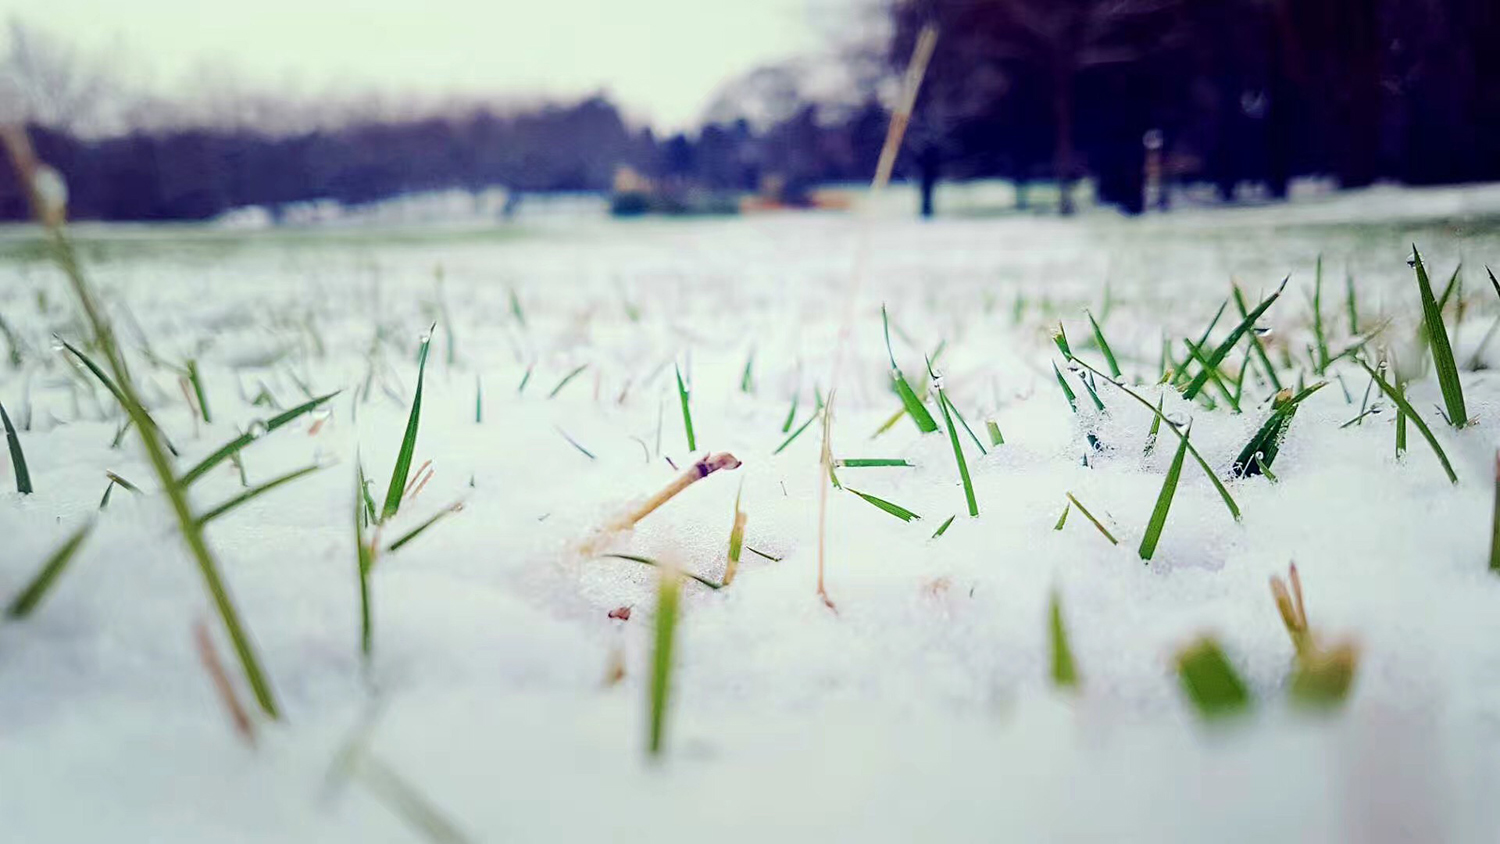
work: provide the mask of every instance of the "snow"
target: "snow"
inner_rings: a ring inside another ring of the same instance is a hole
[[[1305,360],[1313,261],[1325,255],[1324,313],[1336,351],[1349,343],[1343,276],[1355,276],[1364,331],[1387,319],[1386,342],[1405,351],[1419,315],[1407,254],[1416,241],[1440,285],[1463,259],[1467,310],[1454,344],[1466,362],[1500,310],[1478,268],[1500,260],[1500,188],[1380,189],[1275,206],[1120,219],[870,220],[868,266],[835,402],[832,446],[837,457],[907,457],[917,468],[841,469],[841,481],[919,512],[910,525],[836,490],[830,498],[827,579],[836,614],[816,599],[818,425],[774,456],[794,392],[804,421],[831,371],[861,223],[857,217],[791,214],[708,221],[556,224],[521,232],[343,230],[329,237],[86,227],[80,236],[154,413],[190,464],[271,411],[248,403],[264,387],[286,406],[303,399],[292,373],[317,393],[343,389],[317,432],[307,417],[243,452],[252,484],[318,460],[328,467],[216,520],[207,532],[286,713],[250,750],[237,740],[192,645],[192,622],[213,617],[202,585],[135,445],[110,449],[119,416],[104,393],[71,375],[49,336],[82,337],[61,278],[10,234],[0,312],[24,342],[24,370],[0,369],[0,401],[32,427],[20,434],[37,492],[13,493],[8,455],[0,456],[0,598],[10,599],[60,541],[95,511],[109,469],[144,487],[141,498],[117,489],[82,552],[32,618],[0,625],[0,817],[13,841],[420,841],[368,788],[328,776],[338,751],[365,724],[370,754],[399,772],[475,840],[1200,840],[1490,841],[1500,816],[1490,795],[1500,765],[1500,581],[1487,572],[1500,383],[1490,370],[1463,373],[1472,428],[1446,428],[1430,373],[1408,388],[1461,477],[1451,486],[1415,428],[1405,458],[1395,458],[1392,410],[1352,427],[1368,379],[1353,366],[1302,406],[1275,466],[1277,485],[1259,477],[1230,484],[1245,519],[1234,523],[1203,473],[1189,462],[1153,562],[1135,555],[1172,450],[1142,456],[1150,414],[1101,381],[1108,415],[1089,419],[1105,450],[1081,466],[1087,445],[1052,376],[1050,328],[1062,318],[1076,351],[1097,364],[1082,309],[1098,315],[1128,374],[1153,401],[1161,337],[1198,336],[1236,277],[1252,301],[1293,279],[1261,324]],[[676,476],[662,455],[688,463],[671,364],[690,377],[699,450],[732,451],[745,465],[704,479],[608,546],[719,577],[740,485],[749,544],[783,560],[746,555],[734,584],[719,592],[687,588],[664,759],[644,755],[655,571],[580,551],[599,527]],[[407,417],[419,335],[436,319],[416,461],[433,460],[434,479],[386,531],[387,540],[455,500],[465,508],[376,565],[374,660],[361,666],[352,510],[355,453],[383,493]],[[982,516],[969,519],[946,435],[920,436],[907,419],[869,439],[895,408],[878,312],[889,306],[898,361],[912,376],[942,339],[945,386],[978,434],[994,418],[1006,442],[982,457],[963,434]],[[1362,658],[1351,699],[1337,713],[1313,716],[1284,704],[1293,651],[1266,584],[1296,561],[1315,630],[1358,639]],[[1259,701],[1254,715],[1230,725],[1201,724],[1178,688],[1171,654],[1203,631],[1215,633]],[[1243,415],[1165,399],[1169,415],[1193,418],[1193,443],[1221,471],[1260,424],[1269,390],[1253,382]],[[1047,601],[1058,591],[1084,689],[1060,694],[1048,681]],[[167,361],[199,360],[215,423],[195,424],[172,373],[138,353],[142,334]],[[226,463],[191,490],[200,511],[238,492],[238,474]],[[1121,542],[1111,547],[1077,512],[1053,531],[1069,491],[1105,521]],[[358,401],[375,332],[386,336],[369,402]],[[625,680],[604,682],[615,653],[624,654]],[[547,393],[578,364],[589,367],[551,400]],[[752,349],[755,391],[738,391]],[[476,377],[483,383],[483,422],[474,422]]]

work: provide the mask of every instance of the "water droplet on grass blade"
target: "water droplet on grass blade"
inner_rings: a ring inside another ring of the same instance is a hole
[[[254,420],[249,425],[246,432],[252,439],[257,439],[263,436],[267,433],[268,429],[267,425],[264,420]]]

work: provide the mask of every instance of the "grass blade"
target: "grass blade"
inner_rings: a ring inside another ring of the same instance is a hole
[[[931,539],[936,539],[944,534],[954,521],[956,518],[956,514],[948,517],[932,535]]]
[[[0,420],[3,424],[15,477],[17,491],[21,494],[32,494],[33,488],[29,471],[17,432],[2,403],[0,403]]]
[[[693,426],[690,405],[690,393],[683,380],[680,368],[674,364],[674,369],[676,376],[676,384],[679,396],[684,425],[687,444],[689,452],[696,452],[696,439]]]
[[[1055,528],[1059,531],[1065,521],[1069,507],[1076,507],[1096,528],[1112,545],[1117,545],[1118,541],[1112,533],[1069,491],[1066,495],[1069,503]]]
[[[458,501],[440,510],[400,537],[395,540],[385,549],[386,553],[394,552],[413,540],[442,519],[463,509],[463,501]]]
[[[742,555],[744,534],[747,521],[747,517],[740,507],[743,479],[737,492],[734,508],[734,517],[729,542],[726,566],[723,578],[723,585],[728,586],[734,578]]]
[[[799,395],[794,393],[787,415],[781,428],[782,433],[788,433],[791,429],[799,403]]]
[[[1180,444],[1171,463],[1141,542],[1139,553],[1142,560],[1150,560],[1154,554],[1168,514],[1180,477],[1189,439],[1190,430],[1184,430],[1181,434]]]
[[[549,400],[555,398],[561,391],[564,387],[580,374],[587,369],[588,364],[584,364],[577,367],[565,375],[556,385],[548,395]]]
[[[180,486],[187,487],[221,462],[229,458],[264,435],[281,427],[298,418],[311,412],[337,395],[337,391],[308,401],[273,417],[263,423],[252,423],[248,431],[225,444],[181,475],[177,482]]]
[[[374,562],[374,551],[364,534],[366,524],[373,520],[373,502],[368,502],[367,484],[358,455],[356,461],[356,484],[354,525],[357,553],[357,574],[360,602],[360,652],[367,661],[373,653],[373,627],[370,577]]]
[[[28,584],[9,604],[6,609],[6,617],[15,620],[23,619],[31,613],[45,596],[80,548],[93,526],[93,521],[88,521],[72,534],[46,561],[38,572]]]
[[[410,413],[381,513],[381,521],[386,521],[398,512],[409,475],[418,434],[426,363],[435,323],[423,337],[418,356],[418,376]]]
[[[273,479],[257,486],[247,489],[199,516],[197,522],[201,526],[251,500],[276,488],[323,468],[317,464],[312,464]]]
[[[1003,436],[997,423],[992,420],[987,420],[986,423],[987,432],[993,448],[1004,444]]]
[[[610,553],[601,555],[605,557],[626,560],[661,569],[669,568],[653,559],[636,555],[617,553]],[[683,576],[687,577],[712,590],[716,591],[723,588],[724,584],[716,582],[689,572],[678,572]],[[778,558],[767,558],[775,560]]]
[[[740,384],[740,389],[742,393],[749,394],[753,392],[753,376],[754,350],[752,349],[747,358]]]
[[[807,420],[790,434],[773,452],[773,456],[779,454],[784,450],[806,430],[815,421],[819,418],[822,413],[821,408],[813,413]]]
[[[907,413],[922,434],[937,432],[936,422],[917,395],[896,363],[891,345],[888,315],[885,306],[882,304],[882,318],[885,337],[891,368],[893,386],[900,397]]]
[[[1051,677],[1055,686],[1062,689],[1076,689],[1080,683],[1062,615],[1058,593],[1054,588],[1049,599],[1049,636],[1051,655]]]
[[[1247,686],[1230,663],[1217,642],[1209,637],[1203,637],[1178,653],[1176,659],[1180,682],[1197,712],[1206,720],[1214,720],[1242,713],[1249,709],[1252,702]]]
[[[1323,381],[1310,386],[1295,395],[1289,390],[1280,391],[1273,400],[1272,412],[1255,434],[1236,457],[1231,467],[1230,476],[1236,478],[1247,477],[1262,473],[1274,460],[1299,405],[1329,382]]]
[[[982,455],[987,455],[987,450],[981,440],[977,437],[953,402],[943,394],[942,399],[942,403],[958,420],[961,425],[975,443]],[[1095,398],[1097,402],[1097,395]]]
[[[1122,374],[1115,356],[1101,329],[1100,325],[1096,322],[1091,312],[1085,311],[1091,326],[1096,343],[1105,359],[1107,367],[1113,378],[1121,378]]]
[[[1468,418],[1456,363],[1442,316],[1441,308],[1435,299],[1426,269],[1414,243],[1412,262],[1415,270],[1423,312],[1423,322],[1450,423],[1454,428],[1462,428],[1467,424]]]
[[[1458,479],[1446,455],[1429,427],[1426,423],[1407,401],[1402,393],[1393,387],[1363,360],[1356,358],[1355,361],[1375,379],[1375,383],[1387,397],[1391,399],[1405,416],[1418,430],[1426,440],[1439,460],[1447,476],[1452,483],[1457,484]]]
[[[1065,507],[1054,526],[1054,531],[1061,531],[1064,527],[1071,510],[1072,505],[1071,500],[1065,505]]]
[[[1060,371],[1054,362],[1053,367],[1055,376],[1058,383],[1064,394],[1073,413],[1077,414],[1077,404],[1076,395],[1067,384]]]
[[[858,496],[874,506],[900,519],[905,522],[920,519],[919,515],[901,506],[875,496],[847,487],[843,488]]]
[[[1290,277],[1284,279],[1279,287],[1244,318],[1206,359],[1207,366],[1196,375],[1183,390],[1184,397],[1191,400],[1200,392],[1214,370],[1245,333],[1253,328],[1256,321],[1281,295]],[[1197,345],[1202,346],[1203,341]]]
[[[648,754],[654,758],[659,757],[662,751],[670,686],[670,677],[673,665],[672,658],[680,595],[680,578],[674,570],[664,569],[659,579],[655,624],[655,634],[649,695],[650,726],[648,746]]]
[[[1489,571],[1500,575],[1500,451],[1497,451],[1495,466],[1495,492],[1489,565]]]
[[[965,494],[969,515],[974,518],[980,514],[972,482],[960,441],[949,411],[951,405],[941,385],[936,387],[939,406],[944,418],[944,424],[947,429]],[[940,384],[939,378],[933,375],[934,385]]]
[[[842,468],[901,467],[913,467],[912,463],[904,459],[861,458],[835,460],[835,466]]]
[[[1283,387],[1276,373],[1276,369],[1270,360],[1261,341],[1259,334],[1252,329],[1250,336],[1252,351],[1275,391],[1279,392]],[[1233,300],[1242,319],[1248,316],[1247,306],[1239,288],[1236,284],[1233,288]]]
[[[1323,256],[1319,254],[1316,260],[1314,293],[1312,302],[1314,334],[1317,354],[1315,362],[1315,371],[1320,375],[1325,372],[1329,364],[1329,350],[1324,330],[1321,309],[1321,304],[1323,273]]]
[[[189,359],[186,364],[186,373],[196,398],[203,421],[207,424],[212,424],[212,420],[205,389],[196,361]]]

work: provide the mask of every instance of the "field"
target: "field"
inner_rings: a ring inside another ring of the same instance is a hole
[[[1500,188],[1381,189],[1272,207],[1064,221],[1024,216],[925,223],[889,216],[778,215],[722,221],[550,223],[528,228],[257,233],[81,226],[71,235],[152,419],[175,449],[178,475],[246,432],[242,447],[181,487],[198,519],[230,501],[202,530],[267,686],[259,703],[135,427],[87,364],[102,353],[36,230],[0,233],[0,391],[33,492],[18,493],[16,451],[0,452],[0,704],[0,820],[10,841],[802,840],[1490,841],[1500,817],[1500,579],[1491,569],[1500,415],[1500,296],[1484,265],[1500,266]],[[1415,243],[1428,274],[1442,316],[1468,420],[1453,417],[1413,266]],[[1310,630],[1289,629],[1268,582],[1296,564]],[[1318,384],[1267,438],[1246,451],[1284,397]],[[636,522],[640,503],[687,471],[694,483]],[[84,539],[24,603],[40,569],[80,529]],[[694,460],[726,451],[743,464],[696,477]],[[740,561],[726,573],[737,511],[745,515]],[[892,359],[912,392],[910,412],[893,387]],[[245,490],[314,467],[238,504]],[[837,489],[820,462],[826,433]]]

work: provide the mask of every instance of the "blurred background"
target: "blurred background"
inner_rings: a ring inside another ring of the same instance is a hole
[[[896,172],[904,214],[1065,214],[1102,205],[1129,214],[1223,203],[1262,203],[1382,182],[1428,185],[1500,179],[1500,3],[1495,0],[678,0],[513,2],[264,0],[250,5],[175,0],[0,2],[5,26],[0,75],[0,118],[29,125],[38,153],[64,175],[73,219],[115,221],[207,220],[240,227],[441,219],[495,220],[559,210],[594,214],[728,214],[846,207],[873,171],[899,78],[920,27],[933,22],[941,35]],[[0,220],[24,220],[26,205],[8,168],[0,177]]]

